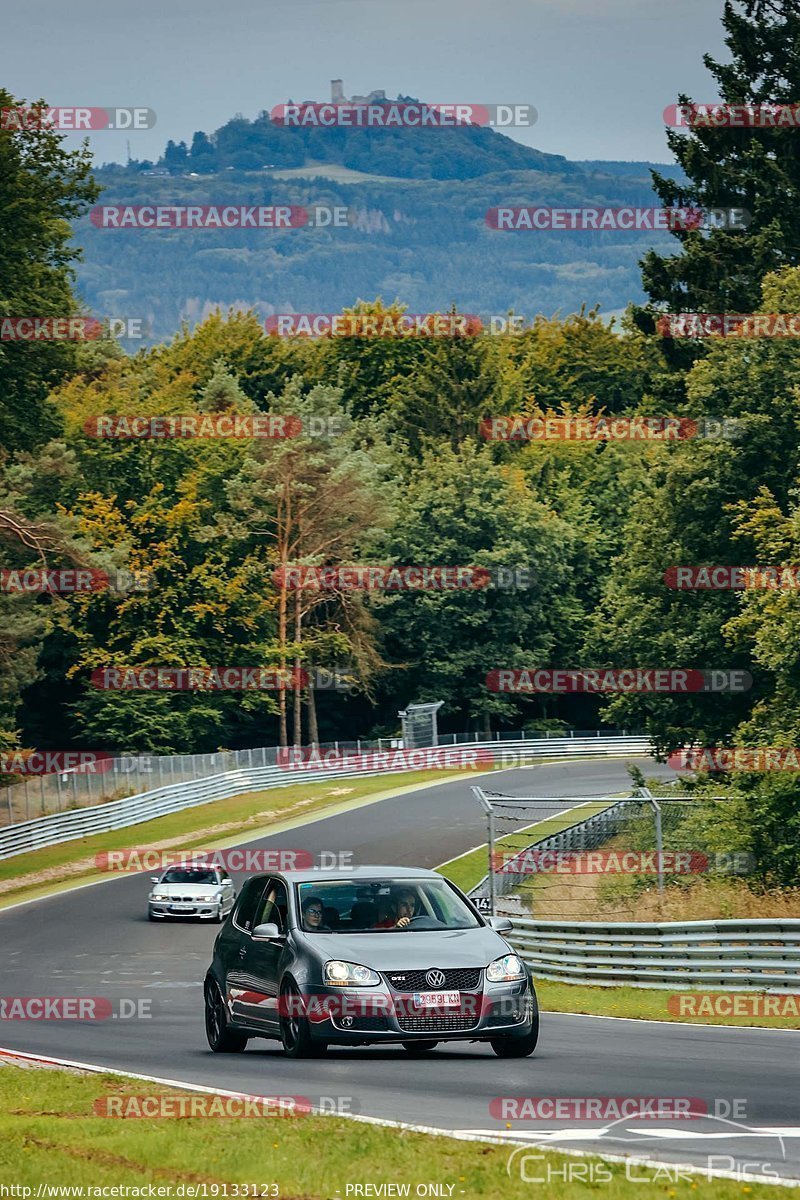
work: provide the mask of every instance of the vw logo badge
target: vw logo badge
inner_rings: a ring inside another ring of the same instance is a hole
[[[427,972],[425,977],[428,984],[434,988],[441,988],[445,981],[445,975],[440,969],[432,969]]]

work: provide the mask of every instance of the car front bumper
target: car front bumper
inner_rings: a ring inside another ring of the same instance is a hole
[[[210,920],[214,919],[218,916],[221,904],[217,901],[210,901],[202,899],[191,905],[185,905],[179,908],[167,901],[161,902],[148,902],[148,909],[151,917],[162,920],[186,918],[192,918]]]
[[[418,1007],[414,1002],[413,993],[399,993],[387,988],[317,988],[307,998],[306,1014],[314,1039],[322,1041],[345,1044],[372,1042],[472,1040],[487,1040],[500,1037],[523,1037],[530,1032],[535,1012],[532,983],[525,979],[503,984],[484,983],[481,991],[460,992],[461,1002],[458,1008],[441,1006],[433,1010]]]

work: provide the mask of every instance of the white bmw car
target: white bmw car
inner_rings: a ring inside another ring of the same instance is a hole
[[[232,909],[236,895],[234,883],[223,867],[199,864],[185,867],[170,867],[159,876],[151,876],[153,886],[148,899],[148,914],[151,921],[185,917],[193,917],[206,921],[222,922]]]

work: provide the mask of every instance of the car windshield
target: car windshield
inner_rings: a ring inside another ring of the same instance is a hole
[[[212,885],[217,883],[216,873],[213,869],[189,868],[173,868],[166,872],[161,881],[165,884],[205,884]]]
[[[419,932],[473,928],[479,925],[480,921],[445,879],[390,879],[371,880],[336,880],[296,884],[301,926],[306,932],[326,933]]]

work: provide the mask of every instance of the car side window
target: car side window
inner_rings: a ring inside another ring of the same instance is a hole
[[[233,918],[235,926],[249,933],[254,928],[256,912],[259,906],[267,882],[262,878],[248,880],[244,885],[235,909]]]
[[[268,883],[262,898],[261,904],[252,928],[265,923],[273,923],[277,925],[280,932],[285,933],[287,929],[288,898],[286,888],[282,881],[272,879]]]

